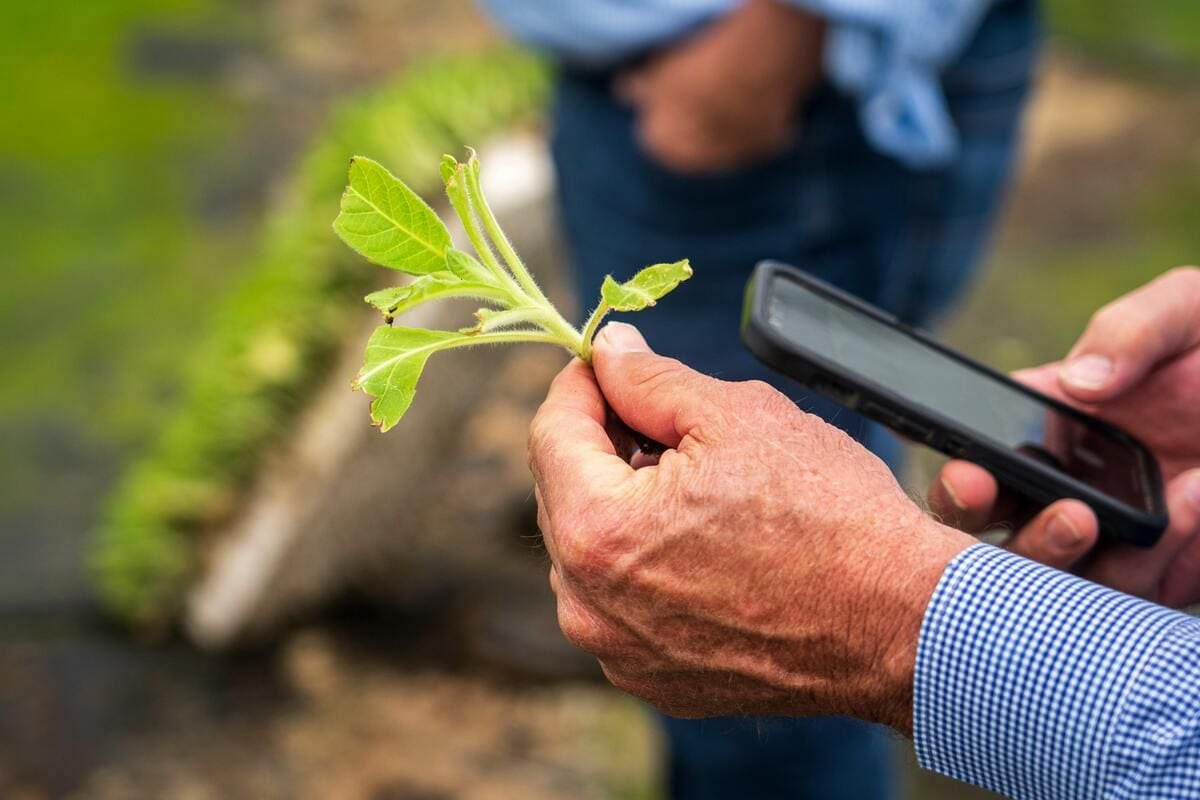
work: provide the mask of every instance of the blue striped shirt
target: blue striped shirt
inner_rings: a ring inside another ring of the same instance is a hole
[[[975,545],[949,564],[926,611],[919,642],[914,687],[914,741],[922,767],[1016,798],[1112,798],[1117,799],[1200,798],[1200,620],[1093,584],[986,545]]]
[[[858,99],[863,130],[876,148],[916,167],[944,165],[956,155],[959,142],[937,78],[967,44],[994,0],[785,0],[824,17],[831,22],[824,53],[826,73],[837,87]],[[671,41],[734,9],[740,0],[482,0],[497,20],[522,40],[575,64],[603,67]]]

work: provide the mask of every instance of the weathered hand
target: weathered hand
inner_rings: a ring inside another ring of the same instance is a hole
[[[666,166],[684,174],[734,169],[781,152],[792,139],[800,104],[820,78],[822,26],[820,19],[777,0],[747,0],[730,14],[642,66],[621,76],[616,85],[618,94],[638,110],[638,134],[645,150]]]
[[[911,690],[917,638],[924,610],[947,562],[974,540],[929,519],[902,491],[885,465],[839,430],[797,409],[786,397],[764,384],[719,382],[650,352],[635,328],[611,323],[597,336],[593,370],[575,360],[558,377],[531,427],[530,457],[562,629],[572,641],[598,657],[611,682],[674,715],[843,713],[888,723],[905,732],[911,728]],[[630,427],[670,447],[655,465],[635,469],[618,457],[605,429],[605,399]]]
[[[1106,544],[1098,547],[1098,524],[1092,511],[1079,500],[1064,500],[1049,506],[1007,540],[1008,549],[1061,569],[1073,569],[1091,580],[1174,607],[1200,602],[1200,269],[1180,267],[1099,310],[1065,361],[1017,373],[1017,378],[1047,394],[1102,417],[1133,433],[1151,448],[1164,471],[1171,524],[1157,546],[1149,550]],[[965,462],[951,461],[943,469],[929,496],[934,510],[964,530],[977,531],[1008,520],[996,482],[984,469]]]

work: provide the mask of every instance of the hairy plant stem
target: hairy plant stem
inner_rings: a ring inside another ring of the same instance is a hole
[[[548,305],[549,301],[538,286],[511,244],[507,236],[501,228],[483,194],[480,183],[478,163],[472,151],[470,161],[461,169],[466,179],[465,184],[467,197],[472,208],[478,215],[491,240],[525,293],[532,299]]]
[[[591,314],[583,327],[582,334],[582,342],[579,352],[580,358],[586,363],[590,365],[592,361],[593,349],[593,340],[600,323],[611,308],[607,301],[601,299],[600,303]]]
[[[466,194],[472,210],[477,213],[488,235],[523,291],[536,304],[544,307],[553,314],[554,321],[551,328],[579,343],[574,352],[581,355],[584,343],[579,331],[566,320],[540,289],[496,219],[481,189],[479,173],[479,163],[472,151],[469,162],[461,168],[466,178]]]
[[[489,243],[472,209],[466,186],[465,179],[456,186],[453,181],[446,184],[447,196],[463,224],[469,239],[485,266],[500,283],[505,292],[510,296],[527,297],[519,285],[498,260]],[[455,176],[455,180],[464,177],[461,173],[466,171],[460,168],[460,174]],[[534,298],[527,298],[531,303]]]
[[[556,337],[566,347],[578,355],[584,346],[579,331],[564,318],[535,283],[499,225],[481,193],[477,175],[467,165],[457,164],[454,174],[446,183],[447,194],[464,227],[471,242],[486,267],[501,284],[506,297],[505,308],[512,310],[524,307],[535,307],[540,310],[540,319],[530,320]],[[498,260],[492,247],[493,243],[507,264],[508,269]]]
[[[544,329],[550,330],[555,323],[554,315],[542,305],[530,305],[511,308],[488,314],[482,311],[476,315],[480,322],[478,329],[481,332],[491,332],[515,325],[526,324],[532,324]]]
[[[526,342],[551,344],[565,348],[573,353],[577,353],[573,342],[565,341],[560,337],[552,333],[534,330],[516,330],[480,334],[461,339],[451,340],[434,348],[437,351],[482,345]]]

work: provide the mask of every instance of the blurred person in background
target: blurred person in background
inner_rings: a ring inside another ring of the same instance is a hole
[[[888,0],[571,0],[485,0],[490,11],[516,38],[553,54],[558,66],[552,137],[561,209],[578,281],[594,288],[607,273],[625,277],[646,264],[691,257],[696,275],[641,328],[653,349],[727,380],[762,379],[794,392],[750,358],[738,340],[739,299],[751,267],[763,257],[791,262],[913,324],[928,326],[951,307],[977,264],[1012,165],[1019,117],[1029,89],[1039,36],[1034,0],[912,0],[903,4]],[[669,745],[668,782],[675,798],[881,798],[895,796],[893,749],[885,730],[842,718],[695,721],[663,718]],[[806,397],[805,406],[857,434],[895,470],[900,458],[898,443],[857,418]]]

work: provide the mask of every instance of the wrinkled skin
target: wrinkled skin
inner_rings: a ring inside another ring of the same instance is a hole
[[[612,322],[597,337],[593,370],[575,360],[558,377],[531,428],[530,461],[536,478],[540,525],[552,560],[551,578],[563,631],[575,644],[597,656],[611,682],[674,715],[688,717],[721,714],[850,714],[910,731],[913,666],[921,618],[946,563],[974,540],[930,519],[906,496],[884,464],[841,431],[802,411],[765,383],[722,383],[650,352],[635,329]],[[636,470],[618,456],[605,430],[606,400],[627,425],[669,447],[658,462]]]
[[[643,148],[662,165],[682,173],[702,173],[736,169],[778,154],[793,140],[800,105],[820,79],[823,23],[816,17],[778,0],[746,0],[732,12],[617,79],[617,94],[637,110],[637,132]]]
[[[1008,539],[1005,546],[1020,554],[1126,592],[1175,607],[1200,602],[1200,268],[1179,268],[1103,307],[1092,318],[1083,335],[1064,360],[1017,373],[1014,377],[1045,393],[1112,422],[1139,437],[1158,458],[1165,482],[1170,525],[1154,549],[1146,550],[1100,542],[1095,514],[1079,500],[1064,500],[1045,508]],[[973,531],[1021,520],[1021,509],[1001,494],[994,479],[980,467],[961,461],[949,462],[930,491],[930,507],[956,526]]]

